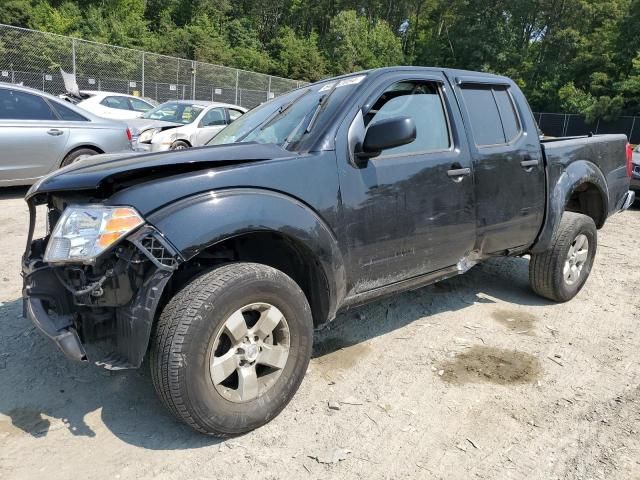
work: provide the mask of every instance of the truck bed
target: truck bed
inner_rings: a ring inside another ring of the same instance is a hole
[[[548,185],[552,186],[563,180],[562,176],[566,174],[567,168],[570,164],[578,162],[589,163],[595,165],[602,175],[605,181],[603,187],[607,193],[608,201],[607,214],[610,215],[619,210],[629,187],[626,172],[626,164],[620,160],[625,158],[626,153],[627,137],[622,134],[608,134],[604,135],[573,137],[564,137],[540,140],[548,174]],[[581,168],[584,175],[591,176],[593,172]]]

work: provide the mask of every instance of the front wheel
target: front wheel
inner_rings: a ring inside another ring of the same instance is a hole
[[[170,146],[170,150],[179,150],[186,149],[190,148],[190,145],[186,142],[181,140],[177,140]]]
[[[232,263],[217,268],[193,280],[171,299],[162,312],[152,339],[150,364],[153,382],[160,399],[175,416],[202,433],[225,437],[245,433],[270,421],[288,404],[302,381],[310,358],[313,336],[311,311],[305,295],[292,279],[282,272],[264,265],[251,263]]]
[[[582,289],[590,273],[594,260],[597,247],[597,231],[594,221],[588,216],[572,212],[564,212],[560,224],[553,238],[552,245],[547,251],[537,254],[532,254],[529,266],[529,278],[532,289],[539,295],[554,301],[563,302],[570,300]]]

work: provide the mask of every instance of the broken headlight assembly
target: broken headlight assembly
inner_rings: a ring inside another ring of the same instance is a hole
[[[144,223],[142,217],[132,207],[115,207],[99,205],[89,205],[83,206],[73,205],[66,208],[52,231],[44,256],[44,261],[51,263],[76,263],[93,264],[99,255]]]

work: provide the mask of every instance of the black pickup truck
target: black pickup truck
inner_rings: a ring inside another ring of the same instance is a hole
[[[151,374],[160,399],[177,417],[203,433],[225,436],[246,432],[268,422],[286,406],[303,379],[311,353],[314,327],[333,319],[339,311],[400,291],[413,289],[463,273],[487,257],[531,255],[530,280],[533,292],[555,301],[567,301],[576,295],[589,276],[596,250],[597,233],[609,216],[630,206],[635,196],[629,190],[631,170],[625,135],[608,135],[540,141],[533,115],[520,89],[508,78],[486,74],[435,68],[398,67],[368,71],[330,79],[295,90],[257,107],[223,130],[207,147],[165,153],[82,160],[39,181],[26,195],[31,215],[27,247],[23,260],[25,314],[73,360],[87,361],[86,345],[101,342],[112,347],[111,353],[95,362],[109,369],[137,368],[149,350]],[[33,239],[37,205],[46,205],[48,231],[43,239]]]

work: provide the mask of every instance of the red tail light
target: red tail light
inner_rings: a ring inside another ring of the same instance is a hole
[[[128,127],[126,130],[126,134],[129,142],[133,141],[132,140],[132,133],[130,129]]]
[[[626,149],[626,158],[627,164],[626,162],[627,170],[626,168],[627,176],[631,178],[632,172],[632,161],[633,153],[631,145],[627,142]]]

